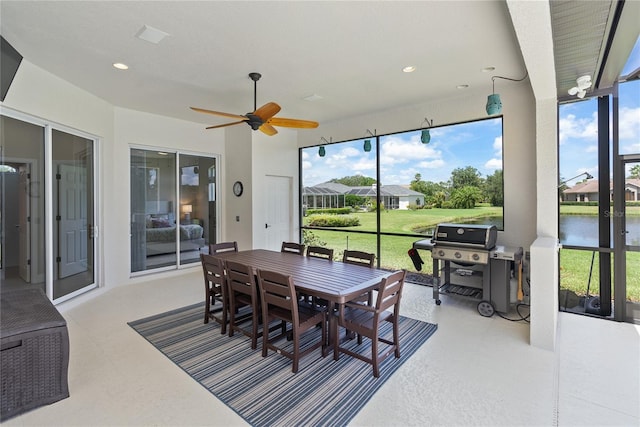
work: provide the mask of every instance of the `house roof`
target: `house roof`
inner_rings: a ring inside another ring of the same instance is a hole
[[[593,179],[579,183],[570,188],[563,191],[564,194],[573,194],[578,193],[582,194],[589,193],[596,193],[599,191],[598,186],[598,180]],[[633,186],[640,189],[640,179],[630,178],[625,179],[625,186]],[[611,180],[609,187],[611,191],[613,188],[613,182]]]
[[[363,197],[376,197],[376,186],[358,186],[354,187],[348,186],[339,183],[329,182],[325,182],[312,187],[304,187],[303,191],[303,195],[324,195],[347,194],[355,195]],[[415,196],[419,197],[424,196],[422,193],[414,191],[400,185],[383,185],[381,188],[381,195],[390,197],[393,196],[398,197]]]

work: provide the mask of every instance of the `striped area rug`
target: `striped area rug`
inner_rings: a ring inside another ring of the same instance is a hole
[[[177,365],[253,426],[342,426],[347,424],[385,382],[437,329],[435,325],[403,317],[400,321],[401,358],[388,357],[382,365],[379,379],[373,378],[372,366],[342,353],[338,362],[334,361],[332,353],[323,359],[319,350],[301,358],[298,374],[292,374],[290,359],[272,352],[264,359],[261,355],[261,340],[257,350],[251,350],[249,338],[237,332],[232,338],[221,334],[219,324],[213,322],[203,324],[204,302],[128,323],[135,330]],[[309,343],[319,338],[320,328],[305,335]],[[361,350],[367,352],[369,340],[364,338]],[[387,328],[382,335],[391,336],[391,328]],[[355,338],[348,344],[358,349]]]

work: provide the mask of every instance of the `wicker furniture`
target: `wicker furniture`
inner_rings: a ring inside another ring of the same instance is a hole
[[[68,386],[69,338],[65,320],[45,295],[37,287],[17,290],[8,290],[0,293],[0,372],[1,388],[0,417],[2,421],[38,407],[56,402],[69,396]]]

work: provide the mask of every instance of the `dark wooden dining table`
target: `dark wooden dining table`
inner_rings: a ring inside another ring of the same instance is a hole
[[[376,289],[383,278],[388,276],[394,272],[334,261],[333,261],[262,249],[220,253],[214,256],[224,259],[245,264],[257,269],[269,270],[292,276],[297,290],[307,295],[327,300],[334,303],[343,304],[366,292]]]

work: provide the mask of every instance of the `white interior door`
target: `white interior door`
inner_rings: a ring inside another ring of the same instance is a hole
[[[88,240],[87,231],[87,221],[86,202],[86,168],[79,166],[59,165],[58,171],[60,176],[59,183],[59,205],[59,258],[59,278],[67,277],[87,270],[87,244]]]
[[[272,250],[280,250],[282,242],[291,240],[292,231],[292,178],[288,177],[267,175],[265,178],[265,187],[267,191],[266,197],[267,203],[265,234],[266,248]]]

